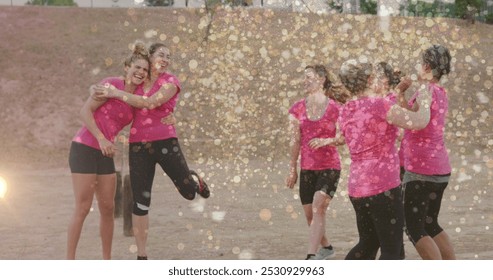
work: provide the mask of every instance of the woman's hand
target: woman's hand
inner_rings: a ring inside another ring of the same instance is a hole
[[[91,96],[94,99],[98,101],[104,100],[107,98],[114,98],[117,96],[116,89],[113,85],[109,84],[106,84],[102,85],[95,85],[91,86],[90,90]]]
[[[103,155],[112,158],[115,154],[116,150],[116,146],[105,138],[104,138],[100,140],[99,141],[99,145]]]
[[[319,148],[330,144],[330,138],[314,138],[309,141],[309,146],[313,149],[317,149]]]
[[[395,89],[398,94],[404,94],[405,91],[411,86],[412,82],[411,78],[408,76],[403,76],[401,79],[401,80],[398,85],[397,85]]]
[[[173,113],[171,113],[171,114],[161,119],[161,123],[165,124],[166,125],[175,125],[177,121]]]
[[[286,179],[286,186],[292,190],[297,181],[298,177],[298,173],[296,169],[297,168],[290,168],[290,172],[287,178]]]
[[[108,88],[102,85],[92,85],[90,88],[90,94],[91,98],[99,102],[100,101],[105,101],[108,97]]]

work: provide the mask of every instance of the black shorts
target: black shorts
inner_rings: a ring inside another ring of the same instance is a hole
[[[113,158],[107,157],[102,154],[102,151],[86,145],[76,142],[72,142],[69,155],[69,165],[72,173],[91,174],[96,174],[100,175],[111,174],[115,173],[115,167],[114,163]]]
[[[340,175],[340,170],[330,169],[324,170],[301,170],[300,175],[300,197],[302,205],[312,204],[314,196],[317,191],[323,191],[332,198],[336,192]]]

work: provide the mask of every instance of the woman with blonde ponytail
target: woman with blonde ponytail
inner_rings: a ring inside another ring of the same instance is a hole
[[[114,225],[114,200],[116,184],[115,164],[112,158],[116,150],[114,143],[115,138],[120,131],[133,120],[133,112],[131,107],[125,103],[115,99],[99,100],[89,97],[80,111],[80,117],[84,125],[76,134],[72,140],[69,157],[69,165],[71,170],[75,202],[75,209],[68,228],[67,249],[67,259],[75,259],[77,246],[85,219],[91,209],[94,195],[96,195],[100,214],[100,234],[102,242],[103,259],[111,259],[111,253]],[[137,44],[131,56],[126,59],[124,65],[125,77],[109,77],[102,80],[100,84],[109,85],[122,90],[132,92],[148,78],[150,65],[148,55],[143,45]]]
[[[148,260],[146,247],[149,228],[149,216],[152,188],[157,163],[169,177],[182,197],[188,200],[193,200],[197,194],[204,198],[208,198],[210,194],[209,188],[200,177],[197,183],[193,178],[179,143],[175,125],[162,123],[161,119],[173,114],[181,91],[181,84],[177,77],[167,71],[171,61],[170,49],[161,43],[154,43],[149,48],[149,55],[151,64],[150,71],[150,79],[145,81],[144,86],[137,88],[135,95],[114,87],[99,89],[103,92],[100,96],[123,101],[135,107],[134,112],[134,121],[132,125],[129,140],[129,161],[130,177],[134,201],[132,221],[133,229],[137,247],[137,260]]]

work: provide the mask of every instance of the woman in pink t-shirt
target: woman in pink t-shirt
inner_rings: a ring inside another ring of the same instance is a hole
[[[298,178],[298,158],[301,153],[300,190],[300,197],[309,227],[309,246],[306,259],[326,259],[334,256],[334,250],[325,233],[325,218],[326,210],[337,189],[341,169],[339,155],[337,149],[331,145],[336,137],[336,123],[339,116],[339,105],[334,100],[327,97],[327,92],[331,85],[326,68],[322,65],[306,66],[305,71],[304,86],[307,96],[294,104],[289,111],[290,121],[290,129],[292,133],[290,171],[286,183],[289,188],[293,188]]]
[[[375,67],[375,71],[376,81],[374,87],[373,87],[376,93],[390,100],[393,104],[397,103],[398,93],[404,93],[408,89],[411,84],[411,80],[407,77],[403,76],[400,71],[396,71],[391,65],[386,62],[379,62]],[[404,166],[403,149],[399,149],[398,153],[399,157],[400,167],[400,180],[402,180],[404,173]],[[398,142],[402,142],[403,129],[399,128]],[[405,251],[403,243],[401,253],[401,259],[405,259]]]
[[[422,83],[421,89],[411,98],[410,102],[403,102],[408,106],[414,104],[411,110],[416,110],[419,105],[415,102],[415,98],[421,96],[424,89],[432,93],[431,105],[428,109],[430,113],[430,122],[425,128],[418,130],[405,130],[403,142],[404,160],[406,171],[403,180],[405,192],[405,206],[406,232],[422,259],[456,259],[455,253],[452,244],[448,235],[438,223],[438,216],[440,211],[443,194],[448,184],[451,172],[451,168],[444,138],[445,121],[448,108],[448,95],[446,91],[439,83],[442,76],[450,72],[451,55],[448,49],[439,45],[434,45],[423,52],[419,78]]]
[[[392,66],[386,62],[380,62],[375,66],[376,76],[379,80],[374,88],[377,93],[387,98],[394,103],[398,103],[398,98],[403,95],[410,86],[412,82],[410,78],[402,75],[400,71],[394,70]],[[404,164],[403,149],[399,148],[400,174],[401,182],[404,174]],[[398,143],[402,141],[403,133],[403,129],[399,129]]]
[[[177,77],[167,72],[170,61],[170,50],[163,43],[154,43],[149,48],[151,67],[151,75],[149,80],[145,81],[144,86],[138,88],[133,94],[111,87],[105,92],[102,96],[119,99],[135,107],[134,112],[134,120],[130,131],[129,144],[129,161],[130,177],[134,202],[132,219],[133,229],[137,247],[137,260],[147,260],[146,244],[149,225],[149,212],[151,200],[151,194],[156,164],[160,165],[163,170],[170,178],[180,194],[187,200],[193,200],[197,194],[207,199],[211,193],[208,188],[199,177],[199,184],[194,180],[178,141],[175,125],[162,123],[161,118],[168,116],[174,112],[181,86]]]
[[[351,160],[348,184],[348,192],[355,211],[359,237],[359,241],[346,256],[346,259],[375,259],[379,248],[381,252],[380,259],[401,259],[401,255],[403,240],[404,214],[399,174],[399,159],[395,143],[398,133],[398,127],[419,129],[426,126],[429,120],[429,112],[423,109],[413,112],[404,109],[378,94],[373,89],[377,81],[371,64],[354,60],[348,60],[341,67],[340,73],[341,81],[353,97],[344,105],[340,115],[340,127],[349,151]],[[430,95],[424,94],[419,100],[423,107],[428,106],[430,99]]]
[[[114,226],[114,200],[116,184],[115,168],[113,158],[115,151],[114,138],[122,129],[132,121],[133,115],[132,108],[122,101],[112,99],[99,101],[89,97],[80,112],[84,125],[77,133],[72,141],[69,157],[69,163],[71,171],[75,198],[75,210],[70,222],[68,230],[67,251],[67,259],[75,259],[77,246],[84,221],[91,208],[94,195],[96,196],[100,213],[100,234],[102,241],[103,259],[110,259]],[[131,57],[125,61],[126,77],[115,77],[104,79],[101,84],[111,84],[113,87],[131,92],[147,78],[149,69],[149,59],[144,45],[137,44]]]

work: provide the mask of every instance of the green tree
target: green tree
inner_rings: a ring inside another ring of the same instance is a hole
[[[433,17],[454,17],[455,13],[455,5],[451,3],[444,3],[444,2],[435,0],[435,1],[431,3],[422,1],[409,1],[406,7],[401,5],[400,12],[407,11],[410,16]]]
[[[377,2],[376,0],[361,0],[360,3],[360,10],[362,14],[371,14],[376,15],[378,7]]]
[[[474,24],[474,20],[481,8],[484,4],[484,0],[455,0],[456,10],[455,8],[455,13],[458,18],[466,19],[467,20],[471,20]]]
[[[146,2],[146,6],[172,6],[174,4],[174,0],[147,0]]]
[[[27,1],[26,5],[38,5],[57,6],[77,6],[77,4],[72,0],[31,0]]]
[[[342,13],[343,11],[343,1],[341,0],[328,0],[328,4],[331,9],[338,13]]]

